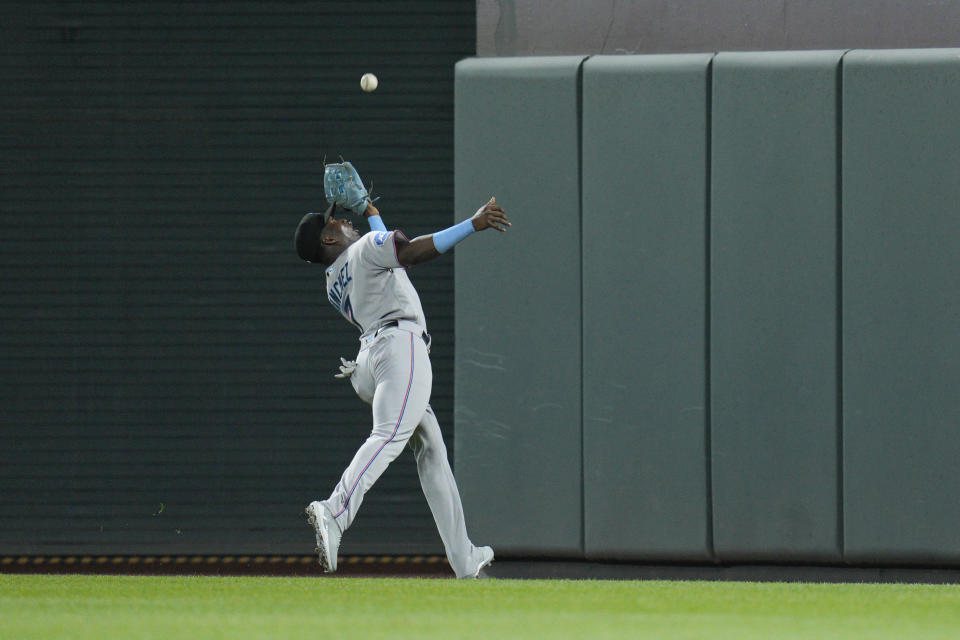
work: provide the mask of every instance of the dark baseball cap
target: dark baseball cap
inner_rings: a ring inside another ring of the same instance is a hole
[[[307,213],[301,220],[297,227],[295,234],[295,248],[300,258],[310,263],[319,262],[322,254],[321,232],[336,210],[336,204],[332,203],[323,213]]]

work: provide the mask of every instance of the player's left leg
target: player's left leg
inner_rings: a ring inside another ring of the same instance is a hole
[[[429,400],[432,381],[432,372],[426,346],[421,337],[405,331],[394,330],[380,336],[370,351],[368,366],[372,370],[376,385],[373,397],[373,428],[370,436],[357,452],[325,504],[341,533],[352,525],[366,493],[403,449],[416,428]]]
[[[315,531],[321,562],[327,571],[335,571],[340,538],[355,519],[365,494],[402,450],[415,430],[428,404],[432,382],[432,372],[426,345],[421,336],[397,329],[382,332],[371,345],[358,359],[358,372],[364,375],[368,372],[375,384],[372,400],[373,428],[370,436],[357,452],[328,499],[322,502],[311,502],[307,509],[308,518]]]
[[[449,563],[458,577],[475,577],[478,571],[492,560],[493,554],[489,547],[477,548],[470,540],[467,534],[461,500],[453,473],[449,464],[446,448],[439,425],[432,408],[428,406],[417,428],[409,442],[415,456],[423,492],[427,500],[443,542]]]

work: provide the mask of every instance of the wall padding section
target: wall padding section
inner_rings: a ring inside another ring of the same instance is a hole
[[[837,105],[839,52],[719,54],[714,60],[711,228],[711,425],[714,546],[718,560],[836,560],[840,558],[838,521],[837,212]]]
[[[456,294],[455,467],[471,536],[478,544],[492,544],[498,552],[580,556],[582,552],[580,234],[578,138],[578,86],[581,57],[508,59],[473,59],[457,63],[455,86],[455,220],[465,219],[492,196],[506,209],[514,225],[505,235],[489,230],[462,243],[455,249]]]
[[[590,58],[583,67],[583,303],[584,503],[586,555],[592,558],[619,558],[695,560],[709,558],[705,423],[707,100],[710,55],[604,56]]]
[[[960,123],[960,49],[949,50],[852,52],[844,59],[843,272],[844,506],[846,560],[858,562],[960,563],[960,465],[960,287]]]

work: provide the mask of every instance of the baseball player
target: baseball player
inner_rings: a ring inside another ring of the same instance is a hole
[[[467,534],[461,501],[436,417],[429,404],[432,382],[427,324],[419,298],[407,275],[406,268],[437,257],[474,232],[492,228],[503,232],[511,224],[493,197],[470,218],[443,231],[409,240],[400,230],[388,231],[351,163],[338,163],[325,166],[325,191],[331,206],[324,214],[308,213],[299,223],[295,237],[296,250],[302,259],[325,266],[327,296],[332,305],[360,332],[360,348],[355,362],[343,360],[338,377],[348,377],[360,398],[373,406],[373,429],[326,500],[311,502],[305,510],[314,529],[320,562],[326,572],[336,571],[340,539],[354,520],[366,493],[408,443],[414,452],[421,484],[441,537],[449,563],[458,578],[475,578],[494,559],[492,548],[474,546]],[[372,231],[362,236],[349,221],[333,217],[338,205],[366,216]]]

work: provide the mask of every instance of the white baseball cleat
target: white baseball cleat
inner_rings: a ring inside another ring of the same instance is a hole
[[[316,548],[321,566],[325,572],[330,573],[335,572],[337,568],[337,560],[341,534],[329,511],[321,502],[313,501],[305,509],[309,522],[314,529],[316,537]]]
[[[474,578],[485,577],[485,574],[481,572],[494,561],[494,553],[491,547],[487,546],[483,547],[479,547],[478,550],[481,560],[477,568],[473,574],[465,577],[470,578]]]

